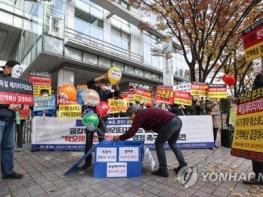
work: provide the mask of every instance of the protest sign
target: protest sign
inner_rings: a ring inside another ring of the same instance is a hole
[[[177,91],[175,91],[174,94],[174,103],[179,105],[183,105],[190,106],[192,105],[192,97],[189,92]]]
[[[69,104],[67,105],[59,105],[59,110],[58,117],[62,118],[66,117],[77,118],[81,117],[82,110],[80,105],[76,104]]]
[[[174,102],[174,95],[173,88],[169,86],[158,86],[156,91],[156,95],[155,98],[156,102],[158,102],[168,104],[173,104]]]

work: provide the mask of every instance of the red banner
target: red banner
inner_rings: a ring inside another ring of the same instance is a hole
[[[196,96],[206,97],[208,89],[208,84],[204,83],[194,83],[196,82],[192,83],[191,88],[191,95]]]
[[[156,102],[158,102],[168,104],[173,104],[174,102],[174,92],[172,87],[166,86],[158,86],[157,89],[156,94],[156,98],[155,96]]]
[[[19,93],[7,92],[0,92],[0,103],[3,104],[18,104],[33,105],[34,102],[33,95]]]
[[[192,97],[189,92],[179,91],[175,91],[174,94],[174,103],[176,104],[190,106],[192,105]]]
[[[35,86],[36,85],[48,86],[51,86],[52,83],[51,78],[46,77],[36,76],[29,75],[28,80],[28,81],[33,82],[31,83]]]
[[[263,19],[261,19],[255,23],[248,28],[244,31],[243,30],[242,37],[244,45],[244,49],[246,49],[255,45],[263,41]]]

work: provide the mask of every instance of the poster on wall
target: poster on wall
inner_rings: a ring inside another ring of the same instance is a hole
[[[0,104],[18,104],[33,105],[33,91],[32,85],[30,82],[20,79],[9,77],[0,77]]]
[[[263,127],[262,129],[263,121],[263,87],[255,90],[248,92],[240,97],[240,103],[237,107],[237,114],[234,134],[231,154],[237,156],[256,161],[263,161]]]
[[[67,151],[77,150],[81,151],[84,149],[85,139],[85,129],[82,125],[81,119],[71,118],[63,118],[47,117],[44,119],[41,117],[34,117],[32,124],[32,151],[43,150],[69,150]],[[212,127],[212,120],[211,116],[203,116],[184,116],[180,117],[183,123],[183,127],[178,140],[178,146],[182,148],[210,148],[214,146]],[[106,131],[105,140],[112,140],[112,136],[120,135],[127,131],[131,127],[131,122],[129,118],[125,117],[119,118],[108,118],[106,125]],[[144,141],[150,148],[154,148],[154,143],[158,133],[149,132],[145,132],[143,129],[139,129],[135,136],[128,140],[137,140]],[[95,133],[94,142],[95,144],[99,142]]]

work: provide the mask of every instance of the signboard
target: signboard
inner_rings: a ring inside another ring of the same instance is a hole
[[[191,89],[191,95],[193,96],[197,96],[206,97],[208,88],[208,84],[204,83],[200,83],[194,82],[193,84],[192,82]]]
[[[181,84],[173,86],[173,90],[176,91],[180,91],[189,92],[190,94],[191,88],[191,83],[184,83],[186,84]]]
[[[128,103],[131,104],[129,103],[134,104],[136,102],[135,95],[134,93],[130,92],[122,92],[120,96],[122,97],[120,98],[127,100]]]
[[[48,78],[48,76],[44,76],[32,75],[33,74],[29,75],[28,80],[28,81],[33,82],[31,83],[35,86],[51,86],[52,83],[50,75]]]
[[[150,104],[151,106],[152,102],[152,93],[150,91],[142,89],[137,88],[134,90],[135,98],[136,101],[144,103],[145,105]]]
[[[33,95],[36,96],[41,96],[41,91],[44,90],[48,90],[49,95],[51,95],[51,86],[39,85],[34,85],[33,88]]]
[[[127,177],[127,163],[123,162],[117,162],[113,163],[107,163],[107,177]]]
[[[30,82],[20,79],[9,77],[0,77],[0,104],[18,104],[33,105],[32,85]]]
[[[119,147],[119,160],[117,161],[129,161],[138,162],[139,160],[139,147]]]
[[[96,162],[116,162],[117,160],[117,148],[115,147],[98,147],[96,153]]]
[[[227,92],[226,85],[224,84],[210,84],[208,89],[208,93],[207,94],[208,98],[219,99],[223,98],[227,98]]]
[[[234,135],[231,154],[233,155],[257,161],[263,161],[263,126],[262,128],[263,122],[263,88],[260,88],[247,93],[245,96],[241,97],[240,102],[237,109],[237,116]]]
[[[262,56],[263,56],[263,18],[262,18],[252,25],[246,29],[242,32],[242,37],[244,45],[244,47],[246,55],[246,60],[249,61],[253,60]]]
[[[81,117],[82,109],[80,105],[76,104],[70,104],[68,105],[59,105],[59,108],[58,117],[62,118],[67,117],[77,118]]]
[[[41,117],[34,117],[32,123],[32,150],[84,150],[85,140],[85,129],[82,125],[81,119],[71,118],[67,118],[45,117],[45,120]],[[214,146],[212,123],[212,119],[211,116],[204,116],[201,115],[197,116],[184,116],[180,117],[183,123],[183,127],[178,139],[178,146],[182,148],[210,148]],[[131,123],[130,119],[126,117],[120,118],[108,118],[106,125],[106,129],[105,140],[112,140],[112,136],[120,135],[127,131],[130,127]],[[155,148],[154,143],[156,138],[158,134],[151,132],[146,132],[142,129],[139,129],[135,136],[128,140],[138,140],[143,141],[151,148]],[[95,144],[99,142],[95,133],[94,142]]]
[[[56,105],[56,100],[55,96],[37,96],[35,97],[34,98],[34,104],[33,111],[37,111],[50,110],[55,110],[57,108]]]
[[[174,95],[173,88],[168,86],[158,86],[156,92],[156,98],[155,96],[156,102],[159,102],[167,104],[173,104],[174,102]]]
[[[109,99],[108,102],[108,106],[109,104],[110,109],[109,113],[112,114],[117,113],[126,112],[128,108],[128,105],[127,100],[123,99]]]
[[[181,91],[175,91],[174,94],[174,103],[176,104],[190,106],[192,105],[192,95],[191,97],[190,93]]]

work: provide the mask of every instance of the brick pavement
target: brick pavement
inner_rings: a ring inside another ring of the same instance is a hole
[[[25,148],[23,152],[15,153],[15,170],[24,174],[23,180],[0,180],[0,197],[17,196],[17,197],[58,196],[86,196],[90,197],[97,196],[107,196],[105,197],[122,196],[126,197],[135,196],[161,196],[165,197],[180,196],[185,197],[189,196],[196,197],[221,196],[219,197],[230,196],[240,197],[251,196],[263,196],[263,186],[251,186],[243,185],[242,182],[204,182],[200,180],[194,185],[186,189],[182,188],[177,181],[174,173],[172,169],[178,165],[171,151],[167,151],[167,157],[169,165],[170,178],[155,177],[145,170],[143,176],[138,178],[111,178],[97,179],[93,177],[91,170],[78,172],[67,176],[63,176],[69,166],[82,155],[78,152],[30,152],[29,148]],[[198,165],[198,173],[205,172],[217,172],[221,171],[236,172],[251,172],[251,162],[241,158],[230,156],[230,149],[221,148],[213,150],[184,150],[183,152],[187,161],[191,165]],[[155,151],[153,154],[156,160]]]

